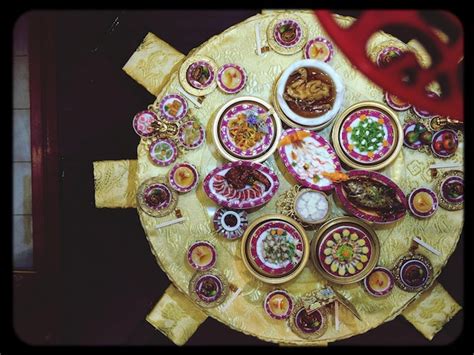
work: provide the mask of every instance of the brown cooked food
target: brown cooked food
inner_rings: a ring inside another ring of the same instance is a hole
[[[328,74],[316,68],[310,67],[302,67],[291,74],[286,82],[283,97],[292,111],[303,117],[312,118],[320,116],[331,110],[334,104],[336,93],[335,86]]]

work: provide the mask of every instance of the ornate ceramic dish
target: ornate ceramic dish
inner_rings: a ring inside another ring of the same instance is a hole
[[[175,161],[178,154],[178,150],[175,143],[170,139],[166,138],[162,139],[161,138],[154,141],[150,144],[149,150],[149,154],[151,159],[156,165],[161,166],[165,166],[169,165]]]
[[[377,65],[381,66],[385,66],[386,65],[395,58],[399,57],[403,52],[400,48],[393,46],[389,46],[384,48],[378,53],[376,60]]]
[[[267,38],[269,46],[276,52],[280,54],[289,55],[294,54],[301,50],[305,45],[307,37],[307,30],[306,25],[300,17],[296,15],[289,16],[284,14],[283,15],[277,16],[269,25],[267,29]]]
[[[177,94],[173,94],[164,96],[159,104],[159,108],[161,116],[169,121],[177,121],[181,119],[186,115],[188,110],[188,106],[187,102],[181,95]]]
[[[165,181],[167,180],[162,176],[157,177],[153,177],[146,180],[140,185],[137,191],[137,203],[141,210],[154,217],[162,217],[171,213],[177,205],[177,195]]]
[[[385,92],[384,95],[384,99],[387,104],[388,105],[393,109],[397,111],[405,111],[409,109],[412,105],[408,103],[403,101],[399,98],[398,97],[387,92]]]
[[[277,148],[279,138],[281,134],[281,122],[270,105],[264,101],[255,97],[246,96],[230,100],[216,114],[213,126],[213,134],[214,142],[220,154],[230,161],[244,160],[262,162],[272,155]]]
[[[332,181],[322,175],[323,172],[331,173],[342,170],[338,158],[335,152],[327,140],[318,134],[312,131],[297,129],[288,129],[283,132],[279,145],[278,152],[285,166],[293,177],[302,185],[315,190],[328,191],[334,188]]]
[[[287,291],[283,290],[273,290],[265,296],[264,304],[264,308],[266,313],[271,317],[275,319],[280,320],[288,319],[290,316],[294,306],[294,303],[292,298]]]
[[[309,313],[299,301],[294,308],[290,317],[288,321],[291,330],[296,334],[302,338],[307,339],[316,339],[322,336],[326,332],[327,328],[327,314],[326,307],[324,307],[314,310]]]
[[[454,155],[457,149],[459,142],[457,133],[453,130],[447,129],[443,129],[433,134],[432,140],[431,147],[432,152],[438,157],[442,158],[446,158],[450,157]],[[445,136],[451,137],[452,146],[450,150],[449,150],[444,146]]]
[[[375,297],[382,297],[386,296],[391,293],[394,285],[394,278],[391,271],[387,268],[378,266],[365,278],[363,282],[366,290],[369,294]]]
[[[216,203],[221,206],[233,209],[247,209],[260,206],[268,202],[274,195],[279,187],[279,183],[278,178],[273,171],[264,165],[254,162],[239,161],[228,163],[216,168],[209,173],[204,180],[203,187],[206,194]],[[244,188],[234,188],[226,175],[232,168],[236,173],[237,176],[243,176],[241,169],[245,169],[247,175],[254,175],[255,177],[250,176],[244,184]],[[254,173],[249,172],[251,169]]]
[[[214,227],[217,233],[225,238],[230,240],[234,240],[242,237],[248,225],[248,221],[247,212],[244,210],[232,210],[223,208],[219,208],[214,215],[213,220]]]
[[[396,115],[392,110],[385,106],[376,102],[371,102],[367,101],[356,104],[348,108],[335,120],[331,135],[334,148],[340,160],[352,168],[358,168],[370,170],[379,170],[385,167],[394,161],[400,152],[403,144],[403,129]]]
[[[439,204],[442,208],[453,211],[463,209],[464,205],[464,175],[462,171],[456,170],[452,170],[446,172],[437,180],[435,189],[436,193],[439,198]]]
[[[420,254],[409,253],[409,254],[402,257],[398,260],[393,269],[393,273],[396,285],[406,292],[418,292],[427,288],[431,283],[433,276],[433,268],[431,263],[428,258]]]
[[[319,127],[333,120],[339,111],[344,99],[344,85],[342,80],[335,70],[328,64],[318,60],[310,59],[304,59],[293,63],[286,69],[283,72],[279,78],[276,85],[276,103],[287,118],[291,121],[299,125],[307,127],[309,129],[315,129],[315,127]],[[291,75],[303,68],[308,68],[322,72],[331,79],[334,92],[334,99],[330,105],[330,109],[326,112],[320,115],[316,115],[312,117],[305,117],[300,115],[291,108],[285,99],[284,96],[287,89],[287,83]]]
[[[377,264],[380,252],[379,242],[374,230],[367,224],[355,218],[343,216],[335,218],[322,225],[316,234],[311,244],[311,257],[315,266],[322,276],[328,280],[340,284],[350,284],[361,280],[367,276],[374,268]]]
[[[303,269],[309,257],[309,246],[306,234],[303,228],[294,220],[284,215],[272,214],[260,217],[250,224],[243,236],[241,247],[242,257],[244,264],[252,275],[264,282],[274,284],[278,284],[286,282],[296,277]]]
[[[150,110],[145,110],[136,114],[133,119],[133,127],[135,131],[140,137],[145,138],[149,138],[154,136],[158,134],[158,131],[153,128],[153,123],[157,122],[158,118],[154,112]]]
[[[182,87],[189,93],[196,96],[201,96],[209,94],[215,89],[217,85],[215,80],[217,67],[214,61],[210,58],[203,56],[194,56],[185,60],[182,64],[179,71],[179,80]],[[200,77],[197,80],[196,77]]]
[[[211,270],[196,272],[189,283],[189,292],[193,301],[202,307],[207,308],[215,307],[223,303],[227,296],[229,288],[227,279],[221,273],[214,269]]]
[[[407,198],[409,208],[411,213],[415,216],[421,218],[426,218],[430,217],[437,211],[438,207],[438,199],[434,191],[430,190],[432,189],[422,187],[415,189],[411,192]]]
[[[178,135],[178,139],[181,144],[187,149],[193,150],[198,148],[204,143],[205,139],[205,133],[204,128],[200,125],[198,121],[192,120],[193,121],[188,121],[181,125],[179,129]]]
[[[187,163],[178,163],[173,166],[168,175],[169,182],[171,187],[178,192],[185,193],[190,191],[196,187],[198,183],[199,179],[199,174],[196,168],[193,164]]]
[[[334,54],[334,50],[332,42],[327,39],[323,37],[317,37],[308,41],[304,49],[304,55],[306,59],[314,59],[326,62],[329,62],[332,58]]]
[[[204,271],[212,268],[215,264],[217,260],[217,253],[215,248],[210,242],[206,241],[198,241],[193,243],[188,250],[187,257],[188,262],[190,266],[196,270]]]
[[[224,92],[228,94],[233,94],[237,93],[243,89],[246,83],[247,79],[247,74],[243,68],[236,64],[230,64],[225,64],[219,68],[217,75],[217,83],[220,89]]]
[[[403,143],[407,148],[414,149],[418,149],[424,145],[422,141],[419,139],[412,143],[408,142],[406,138],[406,135],[410,132],[416,131],[415,130],[417,123],[415,122],[411,121],[406,123],[403,127],[403,137],[404,135]],[[421,122],[417,124],[422,125],[423,129],[427,129],[425,125]]]

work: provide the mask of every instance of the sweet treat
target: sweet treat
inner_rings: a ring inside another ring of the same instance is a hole
[[[295,204],[295,212],[298,217],[304,222],[309,223],[320,223],[324,221],[327,217],[329,213],[329,203],[327,198],[325,194],[320,192],[309,190],[305,190],[296,197]]]
[[[370,294],[375,297],[380,297],[388,295],[392,291],[394,284],[394,279],[391,271],[386,268],[382,267],[376,267],[364,280],[364,284],[366,291]]]
[[[293,301],[290,295],[286,291],[282,290],[274,290],[267,295],[264,301],[264,307],[267,314],[271,317],[278,320],[287,319],[290,315],[293,308]]]
[[[206,241],[200,241],[193,243],[189,249],[187,257],[189,263],[194,269],[199,270],[207,270],[213,267],[216,263],[217,255],[215,248],[212,244]]]

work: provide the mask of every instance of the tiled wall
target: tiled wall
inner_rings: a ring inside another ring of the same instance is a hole
[[[33,257],[31,193],[31,160],[30,127],[30,106],[28,52],[28,30],[27,15],[19,18],[14,27],[13,50],[13,112],[12,116],[13,122],[13,236],[14,270],[27,270],[33,268]]]

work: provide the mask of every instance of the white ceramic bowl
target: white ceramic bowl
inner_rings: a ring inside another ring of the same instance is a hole
[[[285,115],[291,120],[299,124],[307,126],[314,126],[321,125],[333,119],[340,109],[344,98],[344,86],[341,79],[334,69],[329,65],[321,61],[313,59],[305,59],[296,62],[291,65],[283,72],[278,81],[277,86],[277,93],[276,93],[278,104]],[[334,82],[336,89],[336,97],[332,109],[324,114],[314,118],[309,118],[298,115],[290,108],[283,97],[286,82],[292,73],[302,67],[314,67],[328,74]]]

